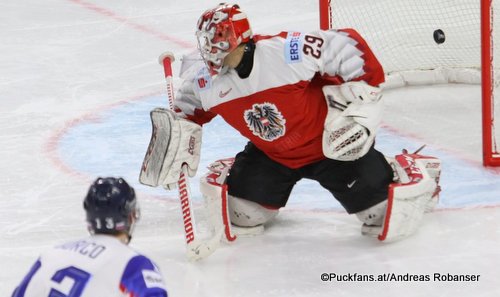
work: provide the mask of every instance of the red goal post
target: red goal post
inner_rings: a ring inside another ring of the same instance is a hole
[[[481,84],[482,108],[482,130],[483,164],[487,166],[500,166],[500,154],[497,148],[495,133],[495,88],[499,86],[500,76],[495,73],[495,68],[494,33],[494,22],[500,22],[500,15],[495,15],[494,0],[319,0],[320,29],[352,27],[359,31],[368,42],[386,70],[388,88],[414,84],[457,83],[472,83]],[[500,104],[496,103],[496,107],[497,116],[500,112]],[[496,42],[500,45],[500,40],[498,36]],[[379,56],[378,51],[385,54]],[[411,33],[411,39],[406,34]]]

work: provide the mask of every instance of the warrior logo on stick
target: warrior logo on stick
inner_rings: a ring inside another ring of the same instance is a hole
[[[275,105],[267,102],[261,104],[254,104],[251,109],[244,111],[244,117],[248,127],[253,133],[255,135],[266,141],[272,141],[277,139],[285,134],[285,125],[286,121]]]

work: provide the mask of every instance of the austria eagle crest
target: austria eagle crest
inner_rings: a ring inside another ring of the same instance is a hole
[[[244,118],[249,128],[253,134],[266,141],[271,141],[275,140],[279,138],[285,134],[285,125],[286,121],[283,117],[281,113],[274,104],[266,102],[261,104],[254,104],[251,109],[244,111]]]

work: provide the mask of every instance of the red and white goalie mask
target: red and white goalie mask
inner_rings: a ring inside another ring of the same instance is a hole
[[[198,21],[196,34],[198,41],[198,47],[202,57],[209,70],[211,75],[223,74],[228,69],[223,64],[224,58],[239,45],[250,40],[252,33],[246,14],[240,11],[239,5],[222,3],[217,6],[204,12]]]

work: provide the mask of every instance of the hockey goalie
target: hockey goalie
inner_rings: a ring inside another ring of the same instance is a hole
[[[198,21],[196,34],[201,62],[192,57],[185,58],[181,70],[181,76],[184,80],[176,95],[174,111],[164,110],[161,119],[152,120],[172,128],[170,139],[160,139],[156,134],[156,147],[150,155],[158,169],[144,181],[169,188],[177,182],[181,165],[186,163],[190,177],[197,172],[201,144],[201,126],[218,115],[250,141],[234,158],[216,161],[201,182],[201,189],[213,214],[215,224],[226,224],[226,238],[232,238],[230,226],[253,229],[260,228],[275,217],[286,204],[294,185],[302,178],[313,179],[330,192],[349,214],[355,214],[362,223],[362,234],[377,237],[382,241],[393,241],[412,235],[423,223],[424,212],[431,209],[438,201],[439,191],[440,159],[404,151],[393,158],[387,158],[374,148],[375,137],[382,118],[382,95],[379,86],[385,79],[382,67],[362,37],[352,29],[306,32],[284,32],[271,36],[253,34],[247,16],[238,5],[222,3],[204,12]]]

